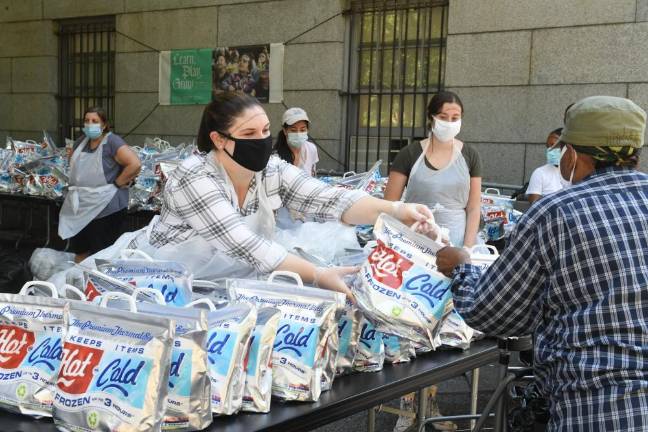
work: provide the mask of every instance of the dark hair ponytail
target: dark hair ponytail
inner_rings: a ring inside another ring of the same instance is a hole
[[[449,91],[440,91],[434,95],[429,102],[427,108],[427,117],[429,121],[432,121],[432,117],[440,112],[442,108],[445,103],[455,103],[459,105],[463,116],[464,108],[462,103],[459,97],[456,93]]]
[[[247,109],[256,106],[261,106],[260,102],[254,97],[244,94],[232,92],[226,92],[215,95],[213,99],[204,109],[197,137],[197,143],[198,149],[202,152],[210,152],[214,147],[213,143],[209,135],[214,131],[221,133],[227,133],[235,118]]]
[[[287,138],[283,128],[278,132],[273,149],[281,159],[291,164],[295,163],[294,162],[294,155],[292,151],[291,151],[287,142]]]

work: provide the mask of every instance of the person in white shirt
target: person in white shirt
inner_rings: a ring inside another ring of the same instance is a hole
[[[274,150],[281,159],[304,170],[308,175],[313,176],[316,174],[316,165],[319,161],[318,151],[316,145],[312,142],[308,140],[308,133],[310,122],[306,112],[302,108],[294,107],[285,111],[282,118],[282,128],[279,132],[274,146]]]
[[[546,164],[536,169],[532,174],[526,192],[527,200],[532,203],[538,200],[542,197],[559,191],[565,188],[567,184],[562,178],[558,167],[560,158],[561,149],[557,144],[563,128],[558,128],[550,133],[546,142]]]

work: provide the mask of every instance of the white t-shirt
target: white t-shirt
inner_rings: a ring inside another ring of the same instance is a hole
[[[299,168],[305,171],[308,175],[313,176],[313,169],[318,162],[319,162],[319,158],[317,148],[315,144],[307,140],[302,146],[301,151]]]
[[[563,189],[567,186],[567,182],[561,176],[559,168],[551,164],[546,164],[536,169],[532,174],[526,192],[527,196],[532,194],[544,196],[557,192]]]

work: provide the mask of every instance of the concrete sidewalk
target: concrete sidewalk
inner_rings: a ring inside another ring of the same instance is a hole
[[[437,398],[441,412],[445,415],[451,415],[468,414],[470,410],[470,387],[464,377],[460,377],[438,384],[439,392]],[[367,413],[363,412],[317,429],[316,432],[355,432],[367,430]],[[480,376],[478,406],[478,412],[485,406],[497,384],[496,379],[496,370],[494,366],[487,366],[480,369]],[[377,413],[376,418],[375,432],[391,432],[396,424],[397,416],[389,413]],[[460,430],[469,430],[469,422],[459,422],[457,425]],[[399,407],[399,398],[386,404],[393,407]],[[426,430],[433,431],[431,426]]]

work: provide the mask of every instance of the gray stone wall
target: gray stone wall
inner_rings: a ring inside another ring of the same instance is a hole
[[[57,61],[58,52],[54,21],[50,19],[43,19],[41,0],[10,1],[2,0],[0,4],[0,145],[4,147],[6,136],[10,135],[19,139],[41,138],[43,128],[55,133],[57,122],[57,106],[56,95],[58,88]]]
[[[460,138],[476,146],[484,162],[484,181],[522,185],[528,179],[533,170],[544,163],[544,142],[549,131],[561,126],[564,110],[571,103],[583,97],[601,94],[631,98],[648,110],[648,0],[545,0],[541,1],[499,0],[480,1],[472,0],[450,0],[447,48],[446,86],[458,93],[464,102],[466,113]],[[647,157],[643,157],[643,170],[648,169]]]
[[[461,138],[475,145],[484,160],[486,181],[521,184],[543,160],[543,143],[549,131],[560,126],[566,105],[588,95],[605,94],[629,97],[648,109],[648,0],[450,0],[445,83],[465,100],[466,114]],[[0,146],[8,134],[18,138],[38,138],[43,128],[55,133],[57,128],[58,55],[56,31],[57,19],[110,14],[116,15],[117,30],[146,45],[117,34],[115,127],[118,134],[130,131],[157,105],[158,55],[150,47],[160,50],[285,42],[345,9],[346,0],[0,0]],[[303,106],[312,118],[312,135],[335,157],[341,160],[344,153],[345,89],[345,17],[339,16],[291,41],[285,48],[284,75],[284,101],[287,106]],[[160,106],[126,138],[132,144],[140,144],[146,136],[159,136],[174,143],[190,140],[197,132],[202,106]],[[285,107],[281,104],[265,105],[276,134]],[[322,153],[322,168],[340,168]]]
[[[338,16],[311,31],[307,30],[343,10],[345,2],[341,0],[269,0],[265,1],[233,0],[55,0],[0,0],[0,146],[8,134],[18,138],[38,138],[43,128],[55,133],[58,119],[56,96],[58,89],[56,20],[76,17],[115,14],[117,31],[132,38],[117,34],[115,69],[115,132],[122,134],[133,130],[126,140],[131,144],[141,144],[146,136],[159,136],[173,143],[191,140],[197,131],[203,106],[160,106],[136,129],[132,130],[156,105],[158,98],[158,53],[148,47],[160,50],[277,43],[293,40],[285,48],[284,75],[284,102],[286,106],[302,106],[312,119],[311,135],[337,159],[343,154],[341,141],[343,102],[339,92],[343,89],[345,18]],[[282,104],[265,104],[275,135],[279,130],[281,116],[286,107]],[[321,153],[322,168],[341,168]]]

